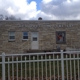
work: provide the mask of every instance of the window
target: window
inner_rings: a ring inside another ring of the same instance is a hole
[[[33,37],[33,41],[37,41],[37,37]]]
[[[10,41],[14,41],[15,39],[15,33],[16,32],[13,31],[9,32],[9,39]]]
[[[63,44],[61,43],[66,43],[66,35],[65,31],[57,31],[56,34],[56,43]]]
[[[23,32],[23,40],[29,39],[28,38],[28,32]]]

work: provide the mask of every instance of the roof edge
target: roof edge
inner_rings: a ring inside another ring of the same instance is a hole
[[[21,21],[21,22],[26,21],[35,21],[39,22],[50,21],[80,21],[80,20],[4,20],[0,20],[0,22],[11,22],[9,21],[13,22],[18,21],[20,22]]]

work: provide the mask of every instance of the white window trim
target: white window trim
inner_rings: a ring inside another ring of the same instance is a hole
[[[23,35],[24,36],[22,31],[22,40],[29,40],[27,39],[23,39]],[[23,32],[27,32],[27,33],[29,32],[25,31]]]
[[[9,41],[15,41],[15,39],[10,39],[10,33],[9,35]],[[12,32],[14,32],[14,38],[15,36],[15,31],[9,31],[9,33]]]

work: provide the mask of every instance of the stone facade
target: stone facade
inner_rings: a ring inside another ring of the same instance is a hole
[[[39,36],[38,37],[39,49],[37,50],[51,50],[56,48],[56,46],[58,46],[62,49],[66,49],[67,47],[74,48],[80,48],[80,21],[46,21],[42,20],[38,21],[40,20],[34,21],[34,20],[32,21],[0,21],[0,53],[4,52],[7,53],[22,53],[27,51],[32,50],[31,47],[31,41],[32,43],[31,36],[31,32],[38,32]],[[66,42],[65,40],[65,43],[56,43],[56,32],[59,31],[64,31],[66,33],[65,38]],[[13,41],[9,41],[9,31],[15,31],[15,40]],[[22,37],[23,37],[22,33],[23,31],[27,31],[28,33],[28,38],[27,40],[23,40]]]

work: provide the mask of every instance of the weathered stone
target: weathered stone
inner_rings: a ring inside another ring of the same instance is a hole
[[[35,31],[39,32],[39,50],[47,50],[45,49],[49,50],[47,49],[52,50],[54,48],[55,50],[56,46],[60,46],[61,49],[66,49],[66,47],[71,47],[80,48],[80,44],[79,46],[80,42],[80,21],[45,21],[41,20],[43,21],[0,21],[0,53],[4,52],[7,53],[17,53],[28,52],[26,51],[31,50],[31,32]],[[64,44],[57,44],[56,41],[56,31],[65,31],[66,33],[66,43]],[[11,42],[9,40],[9,36],[8,32],[11,31],[15,31],[15,41]],[[22,32],[24,31],[28,31],[28,40],[23,40],[22,37],[23,37]]]

